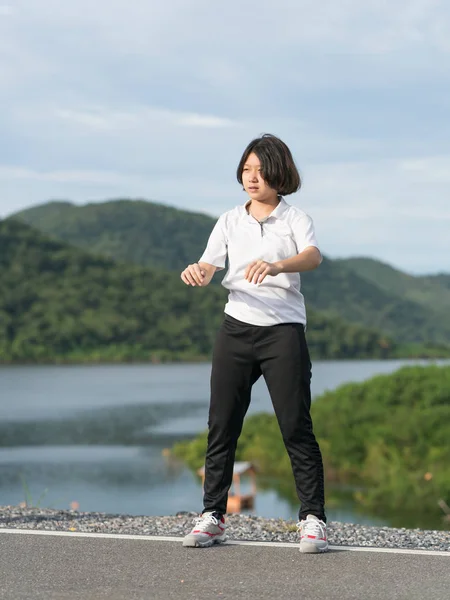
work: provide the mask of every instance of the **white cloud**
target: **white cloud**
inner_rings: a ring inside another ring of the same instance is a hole
[[[290,78],[303,88],[321,85],[327,88],[351,83],[369,85],[375,81],[416,80],[418,74],[446,73],[445,62],[437,60],[439,53],[448,53],[450,49],[450,9],[444,0],[397,0],[394,4],[385,0],[340,0],[324,0],[319,3],[312,0],[279,0],[275,7],[270,0],[243,2],[234,0],[214,6],[207,0],[176,0],[149,3],[145,0],[80,0],[70,3],[53,0],[22,0],[17,10],[17,18],[6,33],[16,41],[16,50],[36,57],[45,55],[51,73],[60,75],[64,84],[73,82],[67,76],[68,69],[78,77],[81,67],[85,72],[84,78],[91,80],[86,92],[105,86],[104,93],[110,92],[112,81],[104,82],[109,76],[126,74],[134,79],[145,80],[151,85],[164,77],[171,82],[207,83],[227,95],[227,86],[242,86],[243,100],[267,89],[268,83],[282,77]],[[9,57],[19,82],[27,75],[13,53]]]
[[[277,133],[290,144],[304,177],[304,190],[291,200],[314,215],[325,250],[331,254],[372,254],[411,269],[435,270],[436,259],[447,269],[444,248],[447,238],[450,129],[446,99],[449,95],[450,7],[444,0],[340,0],[280,0],[275,5],[267,0],[213,4],[206,0],[174,0],[150,3],[146,0],[79,0],[69,3],[58,0],[20,0],[0,21],[0,181],[2,188],[1,215],[58,196],[82,202],[120,196],[140,196],[217,215],[243,199],[233,173],[241,152],[251,138],[263,132]],[[416,251],[420,225],[426,244]]]
[[[196,114],[187,114],[178,118],[177,120],[180,125],[191,127],[217,128],[234,126],[236,124],[230,119],[226,119],[212,116]]]
[[[112,110],[106,107],[92,107],[82,110],[57,108],[55,112],[57,117],[93,130],[128,130],[135,127],[142,129],[154,122],[159,123],[163,122],[170,126],[177,126],[197,128],[207,128],[211,129],[237,126],[237,122],[226,118],[215,116],[156,108],[148,107],[137,107],[132,110],[122,111]]]
[[[402,218],[421,216],[426,219],[450,219],[450,204],[447,197],[449,177],[446,181],[441,176],[445,168],[450,169],[450,155],[446,155],[424,161],[413,161],[406,159],[384,160],[310,165],[308,169],[308,193],[312,196],[315,206],[333,219],[351,216],[354,219],[367,219],[380,218],[393,219],[397,228]],[[415,162],[420,168],[412,168]],[[410,166],[405,171],[405,164]]]
[[[433,158],[420,165],[420,178],[411,160],[406,159],[352,162],[348,163],[312,165],[308,168],[308,180],[303,191],[302,205],[313,215],[324,251],[332,256],[375,256],[411,272],[449,270],[448,235],[450,228],[450,204],[448,200],[448,184],[440,178],[440,170],[445,163],[450,169],[450,155]],[[407,171],[403,168],[406,163],[411,167]]]
[[[88,170],[73,170],[39,171],[18,167],[10,167],[0,166],[0,180],[16,180],[27,181],[25,180],[44,182],[71,183],[77,183],[97,185],[103,185],[128,184],[132,182],[133,178],[116,172],[112,172]],[[138,178],[133,179],[138,181]]]
[[[394,4],[386,0],[342,0],[338,3],[333,0],[323,0],[319,4],[313,0],[279,0],[275,6],[268,0],[251,0],[244,3],[232,0],[217,7],[212,6],[209,0],[173,0],[149,4],[146,0],[97,0],[96,4],[88,0],[79,0],[75,3],[62,3],[58,0],[23,0],[21,4],[21,17],[42,25],[54,27],[70,24],[75,28],[82,28],[88,35],[96,35],[101,43],[120,44],[119,52],[148,51],[158,47],[163,50],[169,46],[188,51],[184,45],[188,40],[200,46],[206,41],[222,44],[232,41],[234,45],[251,50],[252,44],[267,43],[269,33],[290,45],[294,42],[300,46],[310,47],[313,43],[329,49],[349,50],[356,54],[361,52],[386,53],[420,44],[448,50],[449,11],[445,0],[397,0]],[[214,44],[207,49],[214,51]]]
[[[408,177],[419,183],[443,183],[450,184],[450,156],[428,156],[430,157],[405,160],[400,162],[399,166],[403,171],[407,173]],[[450,200],[447,204],[450,210]]]
[[[5,16],[5,17],[10,16],[12,16],[14,13],[14,7],[10,4],[0,4],[0,17]]]
[[[65,109],[62,108],[55,111],[55,116],[77,126],[81,126],[93,131],[102,130],[107,131],[113,129],[123,128],[135,125],[136,119],[133,115],[121,112],[106,111],[102,109],[81,110]]]

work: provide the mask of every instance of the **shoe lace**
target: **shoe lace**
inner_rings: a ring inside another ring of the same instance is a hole
[[[313,519],[307,519],[309,520],[304,520],[297,523],[298,530],[300,534],[311,535],[317,537],[325,537],[325,525],[322,521]]]
[[[218,520],[215,516],[211,514],[209,514],[198,517],[194,520],[196,528],[202,529],[202,528],[206,527],[211,524],[218,525],[219,521]]]

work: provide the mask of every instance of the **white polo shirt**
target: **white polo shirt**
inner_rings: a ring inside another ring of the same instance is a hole
[[[199,260],[223,269],[228,255],[228,270],[221,285],[229,290],[228,302],[225,306],[225,313],[245,323],[260,326],[267,326],[289,322],[306,324],[306,315],[304,298],[301,292],[301,279],[299,273],[281,273],[274,277],[268,275],[261,284],[250,283],[243,278],[247,266],[250,262],[260,259],[270,262],[274,262],[294,256],[310,246],[318,247],[312,218],[298,208],[290,205],[281,197],[279,204],[267,218],[259,222],[247,212],[248,203],[236,207],[220,216],[209,238],[205,251]]]

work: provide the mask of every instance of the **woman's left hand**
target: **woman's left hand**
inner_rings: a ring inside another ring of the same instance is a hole
[[[254,261],[248,265],[245,271],[244,277],[248,282],[256,284],[260,283],[264,280],[267,275],[274,276],[278,275],[281,271],[281,268],[274,263],[270,263],[263,260]]]

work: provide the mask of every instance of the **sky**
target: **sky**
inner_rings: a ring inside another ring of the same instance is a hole
[[[303,179],[302,191],[285,199],[312,216],[322,251],[330,257],[371,256],[413,274],[450,272],[450,4],[445,0],[257,0],[229,0],[219,3],[201,0],[0,0],[0,219],[22,209],[58,198],[81,204],[122,197],[142,198],[216,217],[246,200],[234,172],[248,141],[266,132],[280,136],[290,146]]]

